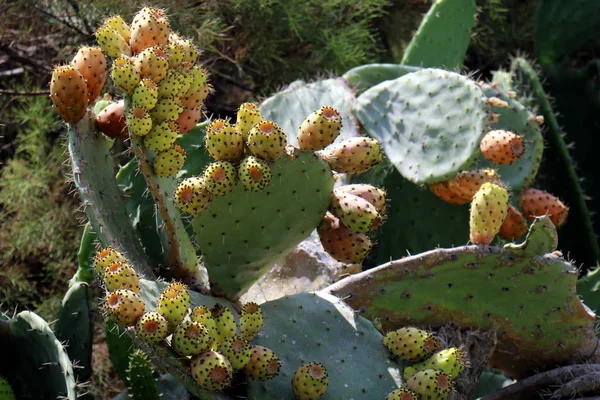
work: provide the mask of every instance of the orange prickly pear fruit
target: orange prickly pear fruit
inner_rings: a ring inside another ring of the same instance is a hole
[[[61,117],[66,122],[74,123],[81,120],[86,113],[88,102],[87,84],[84,78],[78,70],[72,65],[58,66],[53,70],[50,86],[50,97],[54,106]]]
[[[520,239],[527,231],[527,224],[522,214],[513,206],[509,205],[507,216],[502,225],[499,232],[499,236],[506,240],[512,241]]]
[[[488,160],[497,164],[509,164],[517,160],[523,155],[525,148],[522,138],[514,133],[509,131],[501,130],[495,130],[487,133],[482,140],[480,144],[480,149],[484,157]]]
[[[131,26],[131,35],[130,44],[134,53],[137,54],[150,47],[155,46],[162,46],[168,43],[170,32],[170,26],[165,12],[159,9],[150,7],[143,7],[134,17]]]
[[[371,249],[373,244],[367,234],[353,232],[342,224],[337,217],[328,212],[323,219],[317,230],[319,235],[320,240],[326,252],[339,262],[348,263],[361,263]]]
[[[523,191],[520,198],[520,205],[524,215],[529,221],[533,221],[538,216],[548,215],[550,219],[557,228],[563,225],[566,221],[569,208],[556,197],[545,191],[532,188],[530,188]]]
[[[499,177],[496,171],[491,169],[482,169],[478,170],[463,171],[453,178],[447,181],[429,185],[430,190],[440,198],[445,201],[451,204],[466,204],[470,202],[475,194],[484,183],[488,182],[496,184],[500,182]]]
[[[176,122],[178,125],[180,134],[184,134],[187,133],[193,129],[200,121],[202,117],[202,111],[201,107],[196,107],[194,108],[185,108],[180,114]]]
[[[78,52],[72,60],[72,65],[78,70],[85,80],[88,94],[88,104],[92,104],[99,95],[106,81],[107,75],[107,70],[106,59],[100,47],[91,47],[85,46],[80,48]]]

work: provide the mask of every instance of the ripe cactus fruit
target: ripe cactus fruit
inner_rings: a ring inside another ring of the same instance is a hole
[[[507,215],[505,219],[500,228],[498,235],[504,239],[510,241],[519,240],[527,231],[527,224],[524,218],[520,212],[513,206],[509,204]]]
[[[298,400],[315,400],[321,398],[326,392],[328,385],[328,374],[324,364],[314,362],[310,362],[301,365],[295,372],[292,379],[292,388],[295,395]]]
[[[104,21],[103,25],[107,26],[116,31],[123,37],[126,43],[129,43],[131,35],[130,28],[120,15],[116,15],[109,18]]]
[[[157,152],[166,150],[174,144],[178,136],[178,126],[175,121],[167,120],[157,124],[154,124],[149,134],[144,137],[144,146],[152,151]]]
[[[339,219],[328,212],[324,217],[317,230],[319,235],[320,240],[326,252],[339,262],[350,263],[361,263],[371,249],[373,245],[370,239],[366,234],[353,232],[340,223]]]
[[[158,302],[157,311],[165,317],[171,329],[180,324],[184,319],[187,314],[190,303],[190,298],[187,286],[179,282],[172,282],[162,293]]]
[[[184,109],[180,102],[178,98],[174,97],[170,97],[168,98],[163,98],[158,101],[155,106],[151,111],[152,119],[156,122],[161,122],[167,120],[171,120],[176,121],[179,117],[181,113]]]
[[[220,391],[228,387],[231,383],[233,372],[232,366],[226,358],[220,353],[213,351],[207,351],[192,358],[191,363],[191,372],[196,383],[204,389],[215,392]]]
[[[243,103],[239,108],[237,114],[235,127],[237,131],[241,133],[245,142],[250,131],[255,125],[264,120],[256,104],[252,103]]]
[[[237,182],[237,172],[235,167],[232,163],[225,161],[218,161],[212,163],[207,166],[203,174],[205,185],[209,192],[216,196],[221,196],[225,195],[233,190]]]
[[[190,314],[190,319],[193,321],[199,322],[207,328],[212,339],[215,340],[219,336],[218,332],[214,318],[213,318],[209,308],[205,306],[198,306],[193,308]]]
[[[233,368],[236,370],[242,369],[247,365],[251,358],[252,354],[252,345],[245,339],[236,335],[236,336],[228,338],[220,345],[219,350],[228,360]]]
[[[321,157],[327,162],[333,170],[341,173],[356,174],[364,172],[368,170],[373,166],[381,162],[382,158],[380,147],[380,143],[374,139],[362,137],[354,137],[333,145],[324,150]]]
[[[281,127],[272,121],[265,120],[255,125],[250,131],[248,135],[247,142],[248,147],[252,154],[262,159],[269,161],[275,161],[284,154],[287,141],[286,136]]]
[[[96,118],[96,123],[98,130],[107,136],[114,139],[118,138],[125,139],[128,135],[128,129],[125,114],[125,107],[124,100],[122,99],[118,101],[111,103],[102,110]]]
[[[490,183],[484,183],[474,196],[471,203],[469,224],[470,228],[470,239],[473,244],[490,244],[498,233],[502,224],[506,217],[508,211],[509,197],[506,189],[496,184]]]
[[[219,337],[215,339],[220,343],[221,343],[228,338],[235,337],[237,330],[237,326],[233,315],[231,311],[226,307],[220,304],[216,304],[215,306],[210,309],[213,318],[216,326]]]
[[[147,135],[150,131],[152,127],[152,118],[145,108],[139,107],[133,107],[130,111],[127,116],[127,121],[129,132],[135,135],[139,136],[143,136]]]
[[[406,382],[407,387],[417,393],[422,400],[446,400],[452,391],[452,385],[450,377],[444,372],[431,369],[428,369],[423,371],[419,371]]]
[[[212,199],[212,195],[207,189],[202,177],[191,177],[182,181],[178,186],[175,192],[175,201],[178,208],[185,212],[192,214],[197,214],[207,208]]]
[[[345,193],[354,195],[360,197],[364,199],[374,206],[379,214],[384,214],[386,207],[386,194],[384,190],[367,184],[353,184],[349,185],[346,185],[336,188],[337,192],[342,194]]]
[[[529,221],[533,221],[538,216],[548,215],[553,224],[558,228],[562,226],[566,221],[568,214],[568,208],[556,197],[545,191],[533,188],[528,188],[521,193],[520,200],[520,206],[524,215]]]
[[[134,17],[131,26],[131,35],[130,42],[133,52],[137,54],[150,47],[158,45],[161,46],[167,44],[170,32],[170,27],[166,15],[163,11],[156,8],[148,7],[143,7]]]
[[[253,156],[247,156],[240,164],[238,173],[240,181],[246,190],[253,191],[260,191],[266,188],[271,183],[272,173],[270,168],[267,163]]]
[[[95,33],[96,38],[99,45],[108,56],[115,59],[123,56],[131,56],[132,54],[131,49],[123,37],[119,32],[107,25],[102,25]]]
[[[88,98],[88,104],[92,104],[98,97],[106,81],[107,71],[106,59],[102,51],[99,47],[93,47],[83,46],[78,51],[72,61],[72,65],[78,70],[83,77],[86,83]]]
[[[118,251],[112,248],[108,247],[96,253],[94,257],[93,262],[94,269],[99,277],[103,277],[106,268],[111,265],[115,263],[126,263],[127,261],[125,257]]]
[[[208,350],[212,342],[208,329],[205,326],[198,322],[192,321],[185,321],[176,327],[172,340],[172,346],[178,353],[184,356],[189,356],[199,354]]]
[[[176,122],[178,125],[178,129],[181,134],[187,133],[193,129],[200,121],[202,117],[202,110],[199,106],[194,108],[185,108],[180,114]]]
[[[124,289],[121,289],[108,293],[104,302],[104,306],[107,313],[117,324],[124,327],[134,325],[138,319],[144,312],[145,304],[139,295],[130,290]]]
[[[497,172],[492,169],[481,169],[477,170],[462,171],[455,177],[447,182],[448,188],[462,201],[456,204],[466,204],[470,202],[476,193],[484,183],[491,183],[498,184],[501,182]]]
[[[444,201],[451,204],[466,204],[471,200],[467,200],[450,189],[449,185],[449,181],[443,181],[428,185],[431,192]]]
[[[240,328],[241,334],[243,338],[249,341],[253,340],[256,335],[260,330],[262,326],[263,322],[263,316],[261,308],[258,304],[253,302],[250,302],[243,305],[241,310],[240,323]]]
[[[420,400],[420,398],[418,394],[412,390],[409,389],[404,387],[395,390],[387,395],[385,400]]]
[[[512,132],[503,130],[495,130],[487,133],[483,138],[480,144],[480,149],[484,157],[491,162],[502,165],[505,164],[509,164],[519,159],[523,154],[525,150],[523,139],[519,136]]]
[[[279,375],[281,364],[279,359],[272,350],[262,346],[254,345],[252,349],[252,355],[250,360],[244,368],[244,372],[251,377],[258,380],[266,380],[271,379],[278,375]]]
[[[70,65],[56,67],[53,71],[50,86],[50,97],[55,108],[62,119],[66,122],[75,123],[82,119],[86,112],[88,104],[88,99],[87,86],[84,78],[74,66]]]
[[[185,150],[180,145],[174,145],[174,146],[166,150],[157,153],[153,163],[154,171],[157,176],[164,177],[173,176],[183,167],[186,156]]]
[[[362,198],[349,193],[345,193],[335,189],[332,196],[331,212],[342,221],[345,226],[353,232],[358,233],[366,233],[377,228],[380,221],[380,217],[374,205]]]
[[[185,95],[190,86],[192,78],[187,75],[172,69],[170,69],[167,73],[164,79],[162,79],[158,85],[158,93],[159,97],[165,97]]]
[[[208,81],[209,75],[207,71],[201,66],[194,66],[185,73],[189,79],[191,79],[189,87],[183,97],[183,103],[186,108],[192,108],[201,106],[204,101],[211,91],[211,87]]]
[[[226,120],[218,119],[209,124],[206,130],[205,143],[206,149],[213,158],[218,161],[236,161],[242,158],[244,151],[242,135]]]
[[[4,378],[0,376],[0,399],[3,400],[15,400],[15,397],[14,392],[9,382]]]
[[[465,369],[468,364],[465,353],[460,348],[452,347],[435,353],[425,361],[409,366],[405,367],[403,374],[405,380],[407,380],[419,371],[430,369],[442,371],[452,380],[456,379],[461,372]]]
[[[333,143],[340,133],[342,126],[342,118],[339,112],[332,107],[324,106],[312,113],[304,120],[299,129],[298,137],[299,149],[307,151],[314,151],[321,150]]]
[[[162,49],[158,47],[149,47],[143,51],[134,58],[134,65],[140,74],[141,78],[147,78],[152,80],[156,83],[158,83],[166,76],[168,69],[168,54]]]
[[[182,64],[186,64],[192,67],[196,62],[200,53],[198,49],[191,40],[183,39],[179,39],[177,42],[181,48],[183,52]]]
[[[204,101],[210,93],[211,88],[207,85],[206,87],[194,92],[189,91],[182,97],[181,104],[186,108],[190,108],[201,107]]]
[[[140,339],[148,343],[157,343],[163,340],[168,336],[169,332],[168,322],[163,315],[155,311],[151,311],[143,314],[137,321],[135,326],[136,334]]]
[[[134,106],[142,107],[147,110],[151,110],[155,107],[158,100],[158,89],[156,84],[153,80],[149,79],[142,79],[136,87],[133,92],[132,98]]]
[[[107,291],[111,292],[118,289],[127,289],[137,293],[140,291],[139,282],[139,277],[135,270],[127,263],[118,262],[120,263],[114,263],[106,267],[103,277],[104,284]]]
[[[432,333],[413,327],[404,327],[397,330],[389,332],[384,336],[383,343],[391,353],[403,360],[410,361],[420,361],[431,355],[439,348],[440,344]]]
[[[116,86],[126,93],[131,94],[139,83],[141,78],[139,71],[135,67],[132,60],[128,57],[121,56],[113,61],[111,73],[111,77]]]

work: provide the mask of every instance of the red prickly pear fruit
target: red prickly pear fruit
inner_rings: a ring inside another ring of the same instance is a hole
[[[148,135],[145,136],[143,143],[146,148],[155,152],[164,151],[171,147],[177,139],[178,135],[178,125],[173,121],[164,121],[154,125]]]
[[[156,105],[158,101],[158,89],[156,84],[153,80],[149,79],[142,79],[139,83],[135,88],[132,95],[133,104],[139,107],[143,107],[147,110],[152,110]]]
[[[505,219],[500,228],[498,235],[504,239],[510,241],[519,240],[527,231],[527,224],[522,214],[513,206],[509,204],[507,215]]]
[[[229,361],[234,370],[238,370],[242,369],[247,365],[251,358],[252,354],[252,345],[245,339],[238,335],[228,338],[220,345],[219,350]]]
[[[452,347],[437,352],[424,361],[410,366],[406,366],[403,373],[404,380],[407,380],[419,371],[430,369],[442,371],[448,375],[451,380],[455,380],[458,376],[469,364],[466,353],[463,352],[461,348]]]
[[[191,177],[182,181],[178,186],[175,192],[175,202],[179,209],[190,214],[198,214],[208,207],[208,206],[212,200],[212,195],[206,187],[203,178],[199,177]]]
[[[148,7],[143,7],[134,17],[131,26],[131,35],[130,42],[131,48],[135,54],[140,53],[149,47],[167,45],[170,33],[170,26],[165,12],[156,8]]]
[[[50,86],[50,97],[55,108],[63,120],[70,123],[75,123],[81,120],[84,116],[86,112],[88,104],[88,100],[87,85],[84,78],[78,70],[73,65],[57,66],[53,71]]]
[[[206,390],[214,392],[221,391],[230,386],[233,375],[233,369],[230,363],[224,355],[214,351],[207,351],[192,358],[191,363],[191,373],[197,384]]]
[[[390,352],[401,359],[407,361],[420,361],[428,357],[440,348],[440,343],[432,333],[413,327],[404,327],[397,330],[389,332],[385,335],[383,342]]]
[[[167,120],[171,120],[176,121],[179,117],[181,113],[184,109],[180,101],[177,97],[171,97],[167,98],[163,98],[159,99],[154,108],[150,111],[152,118],[155,122],[161,122]]]
[[[247,138],[250,131],[255,125],[264,120],[256,104],[252,103],[243,103],[239,108],[237,114],[235,127],[237,131],[241,133],[244,141],[247,141]]]
[[[158,177],[167,177],[175,175],[184,165],[186,157],[186,152],[180,145],[174,145],[168,149],[157,153],[153,163],[154,171]]]
[[[237,172],[235,167],[232,163],[225,161],[218,161],[212,163],[207,166],[203,174],[205,185],[209,192],[216,196],[222,196],[232,191],[237,183]]]
[[[103,278],[106,290],[109,292],[120,289],[127,289],[137,293],[140,291],[139,281],[139,277],[135,270],[127,263],[118,262],[120,263],[114,263],[106,267]]]
[[[121,100],[111,103],[102,110],[96,118],[96,123],[98,130],[107,136],[114,139],[118,138],[123,139],[127,138],[128,134],[127,120],[125,114],[125,107],[124,100]]]
[[[328,145],[332,144],[339,135],[342,127],[342,118],[340,113],[332,107],[324,106],[309,115],[303,122],[299,128],[298,137],[299,149],[307,151],[315,151],[324,149]]]
[[[471,203],[469,224],[470,228],[470,239],[473,244],[490,244],[498,233],[508,213],[509,197],[507,190],[499,185],[491,183],[484,183],[476,193]]]
[[[369,202],[361,197],[339,191],[336,188],[333,192],[330,210],[333,214],[341,220],[344,225],[353,232],[358,233],[367,233],[378,228],[381,218],[375,207]]]
[[[451,204],[468,204],[479,189],[481,185],[487,182],[492,183],[499,184],[500,180],[496,171],[491,169],[482,169],[476,170],[462,171],[455,177],[447,181],[440,182],[429,186],[430,190],[441,199]]]
[[[243,156],[244,151],[242,135],[226,120],[218,119],[210,123],[206,130],[205,145],[207,150],[212,157],[218,161],[235,161],[241,159]]]
[[[137,320],[135,328],[137,337],[148,343],[157,343],[165,339],[169,333],[168,323],[163,315],[154,311],[152,312],[148,312],[144,314]]]
[[[243,305],[241,310],[240,323],[240,329],[242,337],[248,341],[253,340],[256,335],[260,330],[262,326],[263,322],[263,316],[261,308],[258,304],[253,302],[250,302]]]
[[[523,154],[525,150],[523,139],[512,132],[503,130],[495,130],[487,133],[482,140],[480,144],[480,149],[484,157],[491,162],[502,165],[505,164],[509,164],[519,159]]]
[[[159,298],[157,309],[157,311],[165,317],[171,329],[180,324],[184,319],[187,314],[190,303],[190,298],[187,286],[179,282],[173,282],[164,290]]]
[[[362,137],[353,137],[345,140],[329,147],[323,151],[322,158],[327,162],[333,170],[341,173],[356,174],[364,172],[368,170],[373,166],[381,162],[382,158],[380,147],[380,143],[374,139]]]
[[[96,100],[105,84],[107,76],[107,70],[106,59],[102,51],[99,47],[91,47],[85,46],[80,48],[72,61],[72,65],[80,72],[86,82],[88,98],[88,104],[92,104]]]
[[[95,33],[96,38],[99,45],[108,56],[115,59],[124,56],[131,56],[132,54],[131,49],[126,41],[119,32],[107,25],[102,25]]]
[[[320,240],[326,252],[339,262],[348,263],[361,263],[371,249],[373,245],[369,237],[365,234],[353,232],[340,223],[339,219],[328,212],[321,223],[318,228],[318,232]]]
[[[192,321],[185,321],[176,327],[172,340],[172,346],[176,352],[184,356],[192,356],[209,350],[212,340],[210,337],[208,329],[205,326],[198,322]]]
[[[341,186],[336,189],[338,193],[345,193],[354,195],[363,198],[374,206],[379,214],[384,214],[386,207],[386,192],[382,189],[366,184],[353,184]]]
[[[105,299],[104,306],[107,313],[117,324],[124,327],[135,325],[139,317],[143,315],[144,313],[145,304],[139,295],[130,290],[124,289],[120,289],[107,294]]]
[[[112,248],[108,247],[101,250],[96,253],[93,259],[93,266],[96,273],[99,277],[103,277],[105,271],[107,267],[115,263],[126,263],[127,261],[123,254]]]
[[[123,37],[126,43],[129,43],[131,35],[130,28],[120,15],[116,15],[109,18],[104,21],[103,25],[107,26],[116,31]]]
[[[147,78],[152,80],[158,84],[167,75],[168,69],[168,55],[161,47],[149,47],[143,51],[134,58],[134,64],[142,79]]]
[[[248,134],[247,143],[249,150],[257,157],[267,161],[274,161],[281,157],[285,153],[285,149],[287,144],[287,138],[281,127],[275,123],[271,121],[264,120],[254,126]]]
[[[216,339],[219,344],[223,343],[223,341],[227,339],[235,336],[237,331],[237,326],[232,312],[226,307],[220,304],[216,304],[215,306],[210,309],[212,317],[214,319],[217,330],[219,336]]]
[[[204,306],[198,306],[193,308],[190,314],[190,319],[193,321],[199,322],[207,328],[211,337],[213,341],[217,340],[219,336],[215,321],[208,307]]]
[[[398,389],[397,389],[390,393],[386,396],[385,400],[420,400],[420,399],[419,395],[415,392],[407,388],[403,387],[402,387]]]
[[[408,388],[419,394],[421,400],[446,400],[452,391],[452,383],[450,377],[444,372],[431,369],[418,372],[409,379],[406,383]]]
[[[253,191],[261,191],[267,187],[270,183],[272,178],[272,173],[269,165],[265,162],[253,156],[247,156],[240,164],[238,173],[239,179],[246,190]]]
[[[292,388],[295,395],[298,400],[315,400],[321,398],[325,393],[328,387],[328,372],[323,364],[314,362],[310,362],[303,364],[297,368],[292,378]]]
[[[566,222],[569,209],[565,204],[556,197],[545,191],[532,188],[528,188],[521,193],[520,200],[520,206],[524,215],[529,221],[533,221],[535,217],[548,215],[550,219],[557,228],[562,226]]]
[[[281,363],[279,359],[272,350],[262,346],[254,345],[252,349],[252,355],[249,363],[245,366],[244,371],[248,376],[258,380],[266,380],[271,379],[280,374]]]
[[[200,121],[202,117],[202,110],[199,106],[194,108],[185,108],[180,114],[176,122],[177,122],[179,129],[178,129],[181,134],[189,133]]]
[[[123,56],[114,60],[112,66],[111,77],[116,86],[126,93],[131,94],[140,82],[141,78],[139,72],[135,67],[133,61],[128,57]]]
[[[139,107],[133,107],[130,111],[127,116],[127,123],[129,132],[135,135],[139,136],[143,136],[147,135],[150,131],[152,127],[152,119],[150,115],[145,108]]]

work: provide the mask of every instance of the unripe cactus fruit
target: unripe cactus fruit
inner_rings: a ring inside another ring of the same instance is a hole
[[[156,84],[153,80],[149,79],[142,79],[136,87],[133,92],[132,98],[134,106],[142,107],[147,110],[151,110],[155,107],[158,100],[158,89]]]
[[[382,158],[380,147],[380,143],[374,139],[362,137],[353,137],[345,140],[336,144],[332,145],[324,150],[321,155],[323,159],[327,162],[333,170],[341,173],[356,174],[364,172],[368,170],[373,166],[381,162]]]
[[[506,217],[508,211],[509,199],[508,193],[506,189],[498,185],[491,183],[484,183],[474,196],[471,203],[469,224],[470,228],[470,239],[473,244],[490,244],[498,233]]]
[[[178,125],[178,129],[181,134],[187,133],[193,129],[200,121],[202,117],[202,110],[199,106],[195,108],[185,108],[180,114],[176,122]]]
[[[253,191],[261,191],[267,187],[270,184],[272,176],[271,169],[267,163],[253,156],[247,156],[240,164],[238,172],[239,178],[246,190]]]
[[[192,214],[197,214],[206,209],[212,200],[212,195],[206,187],[202,177],[191,177],[182,181],[178,186],[175,193],[175,201],[178,208],[185,212]]]
[[[128,130],[125,112],[125,107],[124,100],[122,99],[118,101],[111,103],[102,110],[96,118],[96,123],[98,130],[107,136],[114,139],[118,138],[125,139],[128,135]]]
[[[174,68],[179,66],[183,59],[183,47],[179,43],[175,42],[170,42],[167,47],[166,50],[168,54],[169,64],[170,68]]]
[[[127,261],[125,257],[118,251],[112,248],[108,247],[96,253],[93,260],[93,266],[96,273],[99,277],[103,277],[105,271],[107,267],[115,263],[126,263]]]
[[[192,321],[185,321],[176,327],[172,340],[172,345],[176,352],[184,356],[189,356],[199,354],[208,350],[212,342],[208,329],[205,326],[198,322]]]
[[[205,170],[203,176],[206,188],[214,195],[219,196],[225,195],[233,190],[237,182],[237,172],[235,166],[229,162],[225,161],[217,161],[208,165]]]
[[[149,47],[143,51],[134,58],[134,65],[140,74],[141,78],[147,78],[152,80],[156,83],[159,83],[166,75],[168,71],[168,55],[162,48],[156,47]]]
[[[4,378],[0,376],[0,399],[3,400],[15,400],[15,397],[14,392],[9,382]]]
[[[174,145],[174,146],[166,150],[159,152],[154,159],[153,163],[154,171],[158,177],[166,177],[175,175],[184,165],[186,156],[185,150],[180,145]]]
[[[328,385],[328,374],[324,364],[314,362],[310,362],[301,365],[295,372],[292,379],[292,388],[295,395],[298,400],[315,400],[321,398],[326,392]]]
[[[98,97],[106,81],[107,75],[107,68],[106,59],[102,51],[99,47],[93,47],[83,46],[78,51],[72,61],[72,65],[78,70],[83,77],[86,83],[88,98],[88,104],[92,104]]]
[[[257,380],[266,380],[271,379],[280,374],[281,363],[279,359],[272,350],[262,346],[254,345],[252,349],[252,355],[250,360],[244,369],[245,374]]]
[[[104,284],[107,291],[111,292],[120,289],[127,289],[137,293],[140,291],[139,282],[139,277],[135,270],[131,266],[126,263],[118,262],[120,263],[114,263],[106,267],[103,277]]]
[[[260,330],[262,326],[263,322],[263,317],[262,310],[258,304],[253,302],[250,302],[243,305],[241,310],[240,323],[240,331],[243,338],[249,341],[253,340],[256,335]]]
[[[385,400],[420,400],[420,398],[418,394],[412,390],[409,389],[404,387],[395,390],[387,395]]]
[[[429,369],[428,370],[420,371],[411,377],[406,383],[408,388],[419,394],[421,400],[446,400],[452,391],[452,384],[448,375],[441,371]]]
[[[198,49],[191,40],[184,39],[180,39],[176,41],[181,48],[183,52],[182,64],[186,64],[192,67],[196,62],[200,53]]]
[[[500,179],[497,172],[492,169],[481,169],[477,170],[469,170],[460,172],[457,176],[447,181],[429,185],[430,190],[440,198],[445,201],[451,204],[468,204],[472,199],[475,194],[484,183],[491,183],[500,184]]]
[[[370,239],[366,234],[353,232],[340,223],[339,219],[328,212],[324,217],[317,230],[322,244],[325,251],[335,259],[340,262],[347,263],[361,263],[371,249],[373,245]]]
[[[379,214],[384,214],[386,207],[386,192],[382,189],[366,184],[352,184],[338,187],[336,190],[339,194],[344,193],[355,195],[364,199],[373,205]]]
[[[505,219],[500,228],[498,235],[504,239],[510,241],[519,240],[527,231],[527,224],[524,218],[520,212],[513,206],[509,204],[507,215]]]
[[[342,118],[339,112],[333,108],[328,106],[324,106],[312,113],[304,120],[299,129],[298,137],[299,149],[307,151],[314,151],[321,150],[333,143],[340,133],[342,126]]]
[[[365,199],[348,193],[345,193],[335,189],[332,196],[331,211],[334,215],[340,219],[345,226],[353,232],[358,233],[366,233],[376,229],[379,225],[380,216],[375,207]]]
[[[159,299],[157,309],[158,312],[163,315],[168,322],[170,328],[173,328],[181,323],[187,314],[190,303],[190,298],[187,286],[179,282],[173,282],[163,291]]]
[[[207,328],[212,339],[216,340],[219,336],[215,321],[208,307],[204,306],[198,306],[193,308],[190,314],[190,319],[193,321],[199,322]]]
[[[53,71],[50,86],[50,97],[55,108],[62,119],[66,122],[74,123],[80,121],[86,113],[88,102],[87,86],[84,78],[74,66],[70,65],[56,67]]]
[[[389,332],[385,335],[383,342],[390,352],[401,359],[407,361],[421,361],[429,356],[439,349],[440,344],[432,333],[413,327],[404,327],[397,330]]]
[[[142,341],[149,343],[157,343],[163,340],[168,336],[169,332],[168,322],[163,315],[154,311],[145,313],[138,319],[135,326],[136,334]]]
[[[143,136],[147,135],[150,131],[152,127],[152,120],[151,116],[147,111],[147,110],[141,107],[133,107],[130,111],[127,116],[127,121],[129,132],[135,135],[139,136]]]
[[[116,86],[126,93],[131,94],[139,83],[141,79],[139,71],[135,67],[132,60],[127,57],[119,57],[113,61],[111,73],[111,77]]]
[[[218,161],[236,161],[242,158],[244,152],[242,135],[226,120],[218,119],[209,124],[206,130],[205,143],[206,149],[213,158]]]
[[[237,370],[242,369],[247,365],[251,358],[252,354],[252,345],[245,339],[239,336],[235,336],[225,339],[224,341],[219,347],[219,352],[223,354],[228,359],[233,369]]]
[[[134,325],[140,316],[144,314],[144,310],[145,306],[143,301],[139,295],[130,290],[120,289],[115,291],[108,293],[104,302],[104,307],[107,312],[108,316],[112,318],[117,324],[124,327]]]
[[[216,304],[215,306],[210,309],[212,317],[213,317],[217,330],[219,336],[217,340],[219,344],[228,338],[235,337],[237,330],[237,326],[233,315],[231,311],[226,307],[220,304]]]
[[[452,380],[456,379],[461,372],[465,369],[468,364],[468,361],[465,354],[461,349],[454,347],[437,352],[424,361],[410,366],[405,367],[403,374],[405,380],[409,379],[419,371],[430,369],[442,371]]]
[[[228,387],[231,383],[233,372],[232,366],[226,358],[220,353],[213,351],[207,351],[192,358],[191,363],[191,373],[197,384],[206,390],[215,392],[220,391]]]
[[[162,79],[158,85],[158,94],[160,98],[166,97],[177,96],[181,96],[185,95],[190,86],[192,78],[187,75],[172,69],[170,69],[167,73],[164,79]]]
[[[130,29],[126,22],[122,18],[120,15],[116,15],[109,18],[104,21],[103,25],[107,26],[116,31],[123,37],[126,43],[129,43],[131,35]]]
[[[509,164],[519,159],[523,154],[525,150],[523,139],[519,136],[512,132],[503,130],[495,130],[487,133],[482,140],[480,144],[480,149],[484,157],[491,162],[502,165],[505,164]]]
[[[152,151],[157,152],[166,150],[174,144],[178,136],[178,126],[175,121],[166,120],[157,124],[154,124],[150,132],[144,138],[144,146]]]
[[[248,134],[247,143],[249,149],[255,156],[268,161],[273,161],[278,159],[284,154],[287,143],[287,138],[281,127],[274,123],[275,122],[265,120],[255,125]]]
[[[98,44],[107,55],[112,58],[118,58],[122,56],[131,56],[132,54],[131,49],[123,37],[119,32],[107,25],[102,25],[95,33]]]
[[[255,125],[264,120],[256,104],[252,103],[243,103],[239,108],[237,113],[235,129],[242,135],[245,142],[250,131]]]
[[[557,228],[562,226],[566,221],[568,214],[568,208],[556,197],[545,191],[532,188],[528,188],[521,193],[520,200],[520,206],[524,215],[529,221],[533,221],[538,216],[548,215],[550,219]]]
[[[137,54],[152,46],[161,46],[167,44],[170,32],[170,27],[165,13],[161,10],[150,7],[143,7],[134,17],[131,26],[131,35],[130,42],[133,52]]]
[[[211,91],[211,87],[208,80],[209,76],[208,72],[201,66],[193,66],[186,74],[190,80],[190,85],[183,97],[183,103],[186,108],[193,108],[201,106],[204,101]]]
[[[161,122],[167,120],[171,120],[176,121],[179,117],[181,113],[184,109],[180,102],[178,98],[174,97],[170,97],[168,98],[163,98],[158,101],[155,106],[151,111],[152,119],[156,122]]]
[[[182,106],[186,108],[190,108],[201,107],[204,101],[210,93],[210,86],[207,85],[206,87],[199,90],[195,92],[191,92],[189,91],[182,97],[181,102]]]

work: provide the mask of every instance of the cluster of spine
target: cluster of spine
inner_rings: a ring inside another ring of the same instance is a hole
[[[15,400],[15,395],[13,390],[9,382],[4,378],[0,376],[0,399],[3,400]]]
[[[393,355],[412,364],[404,368],[403,376],[405,385],[388,394],[385,400],[443,400],[448,399],[453,389],[453,382],[468,365],[469,363],[461,349],[455,347],[443,349],[441,343],[432,333],[413,327],[404,327],[386,334],[383,340],[384,344]]]

